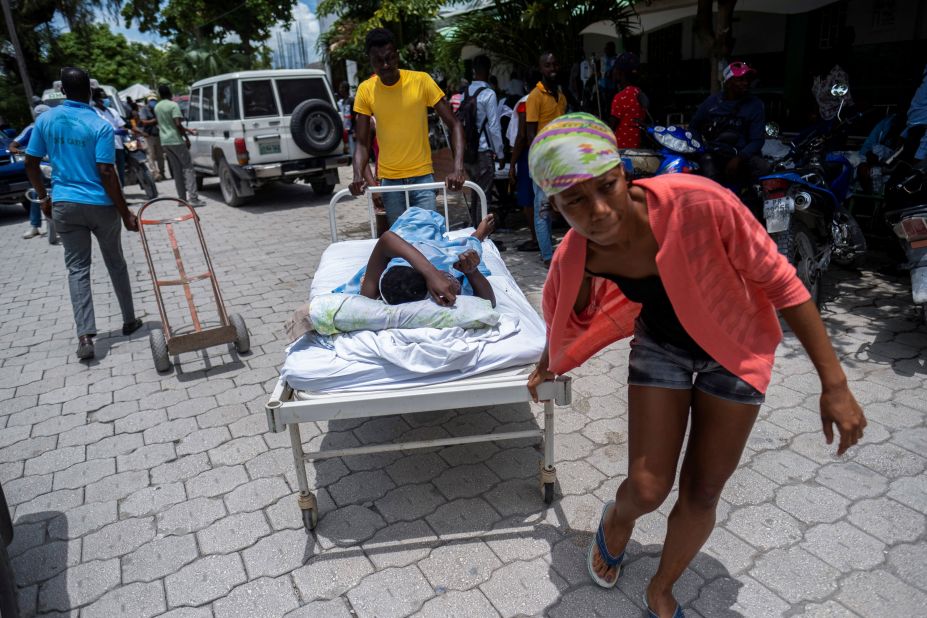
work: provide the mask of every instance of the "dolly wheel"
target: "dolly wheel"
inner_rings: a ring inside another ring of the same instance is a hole
[[[238,314],[231,314],[229,317],[230,324],[234,327],[236,334],[235,347],[238,353],[245,354],[250,351],[250,336],[244,321],[242,317]]]
[[[158,372],[166,372],[171,368],[172,364],[169,356],[167,344],[162,329],[152,329],[149,334],[149,340],[155,367]]]

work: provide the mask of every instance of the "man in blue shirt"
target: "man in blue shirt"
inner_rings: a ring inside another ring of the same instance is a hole
[[[138,231],[138,220],[126,205],[115,168],[114,129],[90,107],[91,92],[89,76],[81,69],[68,67],[61,70],[61,88],[67,100],[38,118],[26,152],[26,170],[45,215],[52,218],[64,249],[65,262],[68,268],[69,289],[79,340],[77,355],[81,360],[94,357],[93,337],[97,334],[90,279],[92,235],[96,237],[114,288],[123,318],[122,334],[128,335],[142,327],[142,321],[135,317],[130,280],[122,251],[120,221],[128,231]],[[51,160],[54,203],[43,184],[39,162],[46,155]]]
[[[768,165],[761,153],[765,138],[765,105],[760,99],[749,92],[755,70],[743,62],[732,62],[722,70],[723,84],[722,91],[709,96],[698,108],[689,125],[689,129],[701,136],[703,140],[715,146],[725,145],[734,148],[729,152],[722,150],[710,153],[700,161],[705,175],[721,183],[736,184],[750,181],[768,172]]]

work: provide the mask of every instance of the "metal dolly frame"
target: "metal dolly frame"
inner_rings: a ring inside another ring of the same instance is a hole
[[[319,393],[292,389],[283,378],[279,379],[265,407],[269,431],[279,433],[288,429],[299,488],[298,502],[305,531],[309,534],[316,528],[318,521],[318,504],[316,496],[309,488],[306,466],[311,461],[329,458],[494,441],[525,439],[538,439],[544,443],[544,454],[539,476],[542,498],[548,505],[553,501],[556,476],[554,453],[554,405],[567,406],[572,402],[571,377],[561,376],[540,385],[538,389],[539,400],[544,401],[544,427],[537,429],[494,433],[429,440],[371,445],[359,447],[306,452],[302,445],[299,423],[349,419],[531,402],[526,382],[533,366],[528,365],[483,373],[449,382],[390,390],[338,391]],[[372,236],[376,238],[376,224],[371,192],[404,191],[408,208],[408,191],[445,188],[443,183],[428,184],[368,188],[367,202]],[[329,218],[333,242],[337,242],[335,209],[338,202],[350,193],[345,189],[333,196],[329,208]],[[481,200],[483,217],[487,212],[485,195],[476,183],[466,181],[465,188],[474,189]],[[444,218],[448,221],[447,194],[445,189]]]
[[[231,343],[241,355],[250,351],[250,337],[244,321],[240,315],[227,313],[202,230],[199,215],[187,202],[173,197],[161,197],[146,202],[137,212],[139,233],[153,285],[155,298],[161,320],[162,328],[153,328],[149,333],[149,341],[155,366],[158,372],[168,371],[172,364],[169,356]],[[180,278],[170,279],[158,279],[144,227],[164,224]],[[180,252],[174,225],[191,220],[193,221],[207,269],[204,273],[190,275],[186,272]],[[192,332],[184,333],[172,331],[160,288],[167,286],[182,286],[192,321]],[[193,298],[191,283],[206,279],[210,282],[219,317],[220,325],[203,329]],[[152,205],[160,202],[173,202],[187,209],[185,214],[164,219],[144,219],[145,211]]]

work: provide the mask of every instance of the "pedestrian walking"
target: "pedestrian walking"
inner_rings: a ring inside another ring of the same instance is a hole
[[[544,52],[539,59],[540,80],[529,94],[526,104],[526,144],[532,144],[536,135],[546,127],[551,121],[565,113],[567,105],[567,98],[561,90],[557,80],[559,68],[558,60],[552,52]],[[545,266],[550,266],[553,254],[553,246],[551,230],[549,202],[535,180],[534,182],[534,217],[535,235],[539,246],[541,259]]]
[[[78,338],[77,357],[83,360],[94,357],[94,338],[97,333],[90,278],[92,248],[91,235],[96,238],[116,294],[123,318],[122,334],[127,336],[142,327],[142,321],[135,316],[130,280],[121,245],[121,224],[129,231],[138,231],[138,220],[126,205],[115,168],[114,129],[87,104],[91,97],[89,74],[78,68],[68,67],[61,70],[61,88],[67,100],[38,118],[26,152],[26,170],[45,215],[53,219],[64,250],[64,257],[68,270],[69,289]],[[42,181],[40,162],[47,155],[52,166],[53,202]]]
[[[161,144],[157,118],[154,111],[157,103],[157,95],[153,92],[149,92],[146,96],[145,104],[140,107],[139,114],[139,122],[145,136],[146,148],[150,170],[156,182],[166,179],[164,158],[164,154]]]
[[[155,111],[161,146],[166,155],[179,199],[186,201],[192,206],[197,207],[205,206],[205,202],[200,199],[197,191],[195,174],[189,150],[191,145],[188,135],[196,135],[196,130],[183,126],[183,118],[179,105],[172,100],[172,92],[168,85],[160,85],[159,90],[160,100],[155,107]]]
[[[368,186],[389,186],[430,183],[434,181],[428,122],[428,108],[432,107],[450,129],[454,157],[453,170],[445,179],[447,189],[459,192],[466,178],[463,164],[464,138],[462,128],[444,98],[444,93],[427,73],[399,69],[399,56],[392,33],[382,27],[367,32],[365,50],[375,74],[359,85],[354,102],[356,144],[353,165],[353,180],[349,187],[352,195],[362,195]],[[382,194],[389,226],[405,211],[406,197],[396,192]],[[409,205],[434,210],[437,205],[434,190],[409,191]],[[377,161],[378,180],[369,169],[371,119],[375,119],[379,151]]]
[[[126,158],[124,146],[124,139],[127,133],[125,120],[108,106],[112,103],[102,88],[94,88],[92,95],[92,104],[98,116],[111,125],[114,130],[115,164],[120,186],[125,187],[125,172]]]
[[[339,94],[338,103],[339,113],[342,119],[343,126],[345,147],[349,156],[353,157],[355,146],[354,130],[353,126],[354,122],[354,114],[353,110],[354,100],[350,93],[350,86],[347,81],[342,81],[339,86]]]
[[[498,102],[496,94],[488,80],[491,67],[490,58],[484,54],[473,59],[474,80],[470,84],[466,92],[466,96],[458,112],[458,120],[462,123],[465,137],[465,168],[468,175],[485,193],[488,209],[491,205],[492,188],[495,177],[496,161],[504,162],[504,147],[498,110]],[[471,225],[475,228],[479,225],[483,218],[479,208],[480,202],[474,190],[469,206]]]
[[[30,209],[29,213],[30,225],[29,229],[23,235],[23,239],[29,239],[46,234],[41,230],[42,214],[39,203],[34,201],[30,201]],[[35,123],[33,122],[28,125],[20,134],[15,137],[8,147],[10,153],[15,154],[23,154],[25,148],[27,148],[32,135],[34,131]],[[50,108],[46,105],[40,104],[35,106],[34,111],[35,118],[38,118],[42,113],[47,112]]]
[[[767,389],[781,335],[777,309],[811,358],[821,382],[820,414],[827,443],[832,443],[834,423],[840,433],[838,456],[862,438],[867,419],[847,386],[847,380],[810,295],[763,226],[733,194],[707,178],[686,174],[665,175],[629,183],[611,129],[589,114],[569,114],[556,120],[539,133],[528,156],[532,175],[571,227],[557,252],[544,287],[543,304],[548,336],[546,348],[527,385],[534,398],[540,382],[571,370],[614,341],[632,336],[628,383],[628,472],[614,499],[606,504],[586,562],[591,579],[602,588],[615,586],[636,519],[660,506],[673,488],[679,458],[691,416],[691,427],[680,475],[678,500],[671,512],[659,566],[644,594],[649,616],[683,616],[671,589],[714,529],[716,507],[726,481],[736,469]]]

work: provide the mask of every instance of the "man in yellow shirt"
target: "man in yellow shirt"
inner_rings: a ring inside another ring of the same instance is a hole
[[[434,182],[432,161],[428,135],[428,108],[432,107],[451,130],[454,159],[454,172],[446,177],[446,187],[452,191],[459,191],[466,179],[463,161],[464,136],[462,128],[444,98],[444,93],[427,73],[398,69],[399,57],[393,37],[388,30],[377,28],[366,34],[365,49],[375,75],[359,85],[353,108],[357,115],[355,129],[356,145],[353,162],[354,179],[349,187],[353,195],[362,195],[368,186],[421,184]],[[400,193],[384,193],[382,199],[390,226],[406,209],[405,195]],[[434,190],[409,191],[409,205],[434,210],[436,206]],[[378,182],[369,169],[370,130],[371,117],[375,118],[379,151],[377,163]]]
[[[566,112],[567,100],[557,81],[557,75],[560,65],[552,52],[544,52],[539,59],[539,67],[542,79],[529,94],[526,103],[526,143],[531,144],[536,136],[548,123]],[[534,211],[535,231],[542,260],[545,266],[549,266],[553,253],[552,239],[549,220],[550,208],[542,189],[534,182]]]

